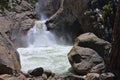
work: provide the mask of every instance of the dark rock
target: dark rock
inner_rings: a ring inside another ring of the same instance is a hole
[[[100,57],[98,53],[92,49],[88,48],[78,47],[80,46],[74,46],[70,52],[69,51],[68,58],[70,63],[72,67],[77,74],[86,74],[90,72],[95,72],[99,73],[103,71],[104,71],[105,67],[104,60],[103,61],[102,57]]]
[[[63,27],[67,25],[65,24],[72,25],[70,24],[74,23],[74,21],[78,19],[82,19],[82,17],[86,7],[89,0],[84,1],[80,0],[75,0],[77,1],[71,0],[62,0],[62,2],[58,11],[51,17],[50,17],[46,23],[48,26],[49,27],[53,28],[57,28],[62,26]]]
[[[71,36],[74,40],[76,36],[74,35],[78,35],[77,36],[84,32],[85,31],[90,31],[91,27],[90,26],[82,26],[85,22],[85,20],[83,18],[85,10],[87,6],[87,4],[89,0],[84,0],[86,1],[80,0],[75,0],[77,1],[71,0],[62,0],[61,3],[59,10],[52,16],[46,21],[46,23],[48,30],[56,31],[55,33],[59,32],[60,33],[56,35],[65,35],[66,37],[66,34],[70,34],[68,35]],[[87,25],[87,23],[85,24]],[[69,40],[68,38],[67,40]]]
[[[114,74],[109,72],[110,73],[102,73],[100,76],[101,79],[104,80],[115,80],[115,75]]]
[[[39,76],[43,76],[42,75],[44,71],[45,70],[41,67],[37,68],[33,70],[28,72],[29,74],[35,77]]]

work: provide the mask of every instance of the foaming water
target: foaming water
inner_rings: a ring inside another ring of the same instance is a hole
[[[31,69],[33,69],[39,67],[43,67],[44,69],[51,70],[56,73],[60,74],[66,72],[67,72],[67,71],[70,66],[69,61],[68,63],[67,55],[70,50],[73,47],[71,46],[63,45],[59,45],[58,46],[57,41],[55,37],[51,32],[46,30],[46,27],[44,23],[46,21],[37,21],[36,20],[35,25],[28,33],[28,38],[27,36],[28,42],[28,47],[26,48],[19,48],[17,49],[20,54],[22,69],[22,71],[26,72],[27,71]]]
[[[31,46],[36,47],[45,46],[49,46],[55,44],[56,44],[56,40],[54,36],[51,32],[46,30],[46,27],[44,23],[46,21],[36,21],[35,24],[35,26],[31,29],[30,30],[28,33],[28,42],[29,48]]]

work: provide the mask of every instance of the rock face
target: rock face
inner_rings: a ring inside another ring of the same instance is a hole
[[[44,16],[49,17],[53,15],[59,8],[62,0],[38,0],[38,3],[36,3],[36,12],[39,19],[41,19],[41,16],[46,15]]]
[[[114,26],[114,21],[111,20],[114,20],[115,12],[115,6],[114,1],[110,0],[100,0],[102,1],[96,0],[75,0],[77,1],[71,0],[61,0],[60,8],[58,9],[56,13],[49,18],[46,22],[46,24],[48,28],[48,30],[53,30],[57,31],[55,33],[59,32],[60,33],[56,35],[62,34],[60,35],[60,36],[64,35],[67,36],[66,33],[67,33],[74,39],[78,36],[83,32],[92,32],[94,33],[101,38],[107,40],[107,41],[111,41],[112,30],[113,24]],[[65,33],[63,34],[61,33]],[[111,15],[113,16],[110,16]]]
[[[29,29],[33,26],[35,17],[33,13],[33,8],[28,2],[24,0],[20,1],[16,0],[19,2],[16,2],[15,7],[11,6],[11,8],[2,10],[0,7],[1,10],[0,15],[0,74],[11,74],[15,75],[20,72],[21,66],[18,52],[14,49],[17,47],[20,47],[23,41],[22,40],[23,38],[26,34]]]
[[[21,2],[20,1],[18,5],[16,2],[16,6],[15,6],[13,11],[12,8],[9,12],[9,10],[4,10],[4,13],[3,11],[0,17],[1,21],[0,19],[0,28],[1,30],[5,30],[5,31],[9,37],[10,40],[14,43],[16,47],[24,46],[28,45],[24,43],[26,43],[25,39],[22,38],[25,37],[28,30],[32,27],[33,27],[35,19],[35,16],[33,12],[33,8],[27,1],[23,0]]]
[[[86,7],[87,7],[87,4],[89,0],[75,0],[77,1],[71,0],[62,0],[62,2],[58,11],[51,17],[50,17],[46,23],[48,26],[48,28],[58,28],[62,26],[63,27],[64,25],[64,27],[68,24],[69,25],[73,24],[77,19],[83,19],[82,18],[82,16],[84,12]],[[79,20],[81,21],[83,20]],[[66,24],[64,24],[65,22]]]
[[[68,56],[69,61],[73,68],[76,73],[81,74],[86,74],[90,72],[100,73],[104,71],[105,69],[105,61],[107,61],[107,57],[109,53],[109,51],[111,47],[110,43],[101,39],[100,39],[92,33],[86,33],[84,34],[83,34],[76,38],[76,41],[73,48],[72,49],[69,53]]]
[[[15,50],[13,45],[11,41],[10,41],[8,37],[4,32],[0,31],[0,74],[13,74],[13,72],[14,70],[18,72],[20,72],[21,67],[20,62],[19,55],[16,50]]]
[[[70,34],[70,36],[74,39],[82,33],[84,32],[82,31],[92,31],[89,29],[91,29],[89,25],[89,27],[87,26],[88,27],[84,26],[83,28],[83,24],[88,24],[86,23],[85,22],[85,21],[83,17],[84,15],[84,13],[87,7],[87,4],[89,0],[75,0],[77,1],[71,0],[62,0],[62,2],[58,11],[46,21],[46,23],[48,30],[55,30],[57,34],[58,31],[60,33],[56,35],[60,35],[59,34],[67,36],[66,34]]]

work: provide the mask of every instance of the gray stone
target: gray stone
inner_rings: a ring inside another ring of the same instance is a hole
[[[78,47],[80,46],[74,46],[70,52],[69,51],[68,58],[70,63],[73,68],[77,74],[86,74],[90,72],[95,72],[99,73],[103,71],[105,68],[104,59],[103,61],[102,57],[99,56],[97,52],[92,49],[88,48]]]

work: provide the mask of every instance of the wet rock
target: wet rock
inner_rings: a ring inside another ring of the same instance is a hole
[[[41,67],[40,67],[38,68],[37,68],[28,72],[29,74],[35,77],[39,76],[43,76],[42,75],[44,71],[45,70]]]
[[[68,58],[70,63],[74,71],[78,74],[86,74],[90,72],[95,72],[99,73],[103,71],[104,71],[105,67],[104,61],[95,50],[89,48],[85,48],[77,46],[74,46],[70,52],[69,51]]]
[[[5,32],[0,31],[0,52],[1,50],[0,55],[0,74],[13,74],[14,71],[20,72],[21,66],[18,52],[14,49],[14,45],[12,43],[9,39],[7,35],[6,36]]]

